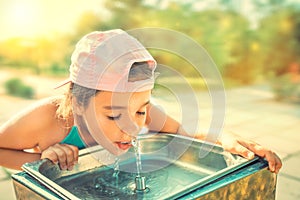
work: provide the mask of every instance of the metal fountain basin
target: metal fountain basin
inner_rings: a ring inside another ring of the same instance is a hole
[[[134,155],[134,150],[130,149],[126,154],[118,157],[119,161],[119,173],[114,177],[115,161],[116,157],[109,155],[107,151],[98,146],[88,148],[80,151],[79,162],[72,171],[61,171],[59,167],[48,160],[42,160],[31,163],[26,163],[23,167],[25,172],[14,177],[16,184],[20,184],[20,177],[26,175],[28,181],[35,185],[40,184],[39,189],[29,189],[33,190],[41,196],[46,198],[50,197],[60,199],[141,199],[188,199],[197,197],[210,193],[212,189],[201,190],[216,184],[227,178],[230,182],[234,181],[234,177],[244,177],[253,174],[262,169],[266,169],[267,163],[259,157],[249,160],[243,158],[223,150],[220,146],[186,137],[177,135],[167,134],[145,134],[140,137],[142,173],[146,180],[146,190],[142,192],[135,190],[136,164],[136,159]],[[17,196],[27,195],[15,186]],[[241,171],[249,171],[248,175]],[[244,175],[236,175],[238,171]],[[94,157],[101,158],[99,161]]]

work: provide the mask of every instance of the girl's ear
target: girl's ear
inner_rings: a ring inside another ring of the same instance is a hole
[[[75,98],[72,98],[72,107],[74,114],[81,115],[83,115],[84,111],[84,109],[83,105],[81,105],[77,102]]]

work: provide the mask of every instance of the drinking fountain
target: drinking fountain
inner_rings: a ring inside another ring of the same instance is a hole
[[[141,168],[137,170],[137,160],[134,148],[117,158],[118,168],[116,173],[116,159],[106,155],[106,150],[98,146],[80,150],[79,161],[72,171],[60,170],[59,166],[46,159],[24,164],[23,171],[12,176],[14,186],[17,199],[123,199],[198,199],[202,200],[211,199],[275,199],[277,175],[268,171],[268,162],[259,157],[249,160],[225,151],[221,146],[183,136],[171,134],[153,134],[149,133],[139,137],[140,149],[140,158]],[[108,160],[103,162],[94,158],[96,154],[103,154]]]

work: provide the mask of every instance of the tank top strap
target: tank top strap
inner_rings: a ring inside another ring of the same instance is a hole
[[[64,141],[61,141],[61,144],[68,144],[73,145],[78,147],[78,149],[82,149],[86,147],[86,146],[84,142],[80,136],[78,129],[76,126],[73,126],[71,130],[67,136],[62,140]]]

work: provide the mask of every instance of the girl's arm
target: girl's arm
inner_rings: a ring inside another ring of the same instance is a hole
[[[56,106],[50,102],[50,98],[42,101],[37,102],[28,108],[9,119],[9,120],[0,127],[0,148],[12,149],[17,150],[29,149],[37,147],[37,146],[41,149],[43,149],[53,142],[56,138],[56,134],[50,134],[54,132],[59,132],[57,123],[55,118]],[[52,140],[50,136],[52,136]]]
[[[2,166],[8,168],[19,170],[21,170],[22,165],[27,162],[32,162],[39,159],[41,155],[38,153],[30,153],[20,150],[16,150],[6,149],[0,148],[0,166]]]
[[[282,163],[280,159],[276,153],[252,141],[247,140],[238,137],[231,134],[225,133],[220,140],[215,142],[219,144],[226,150],[234,154],[238,154],[246,158],[251,159],[253,158],[255,154],[266,159],[269,165],[269,170],[273,172],[278,173],[281,167],[282,167]],[[181,127],[180,123],[173,119],[157,107],[150,104],[148,108],[148,115],[146,119],[146,123],[148,126],[150,131],[178,134],[186,136],[191,136]],[[196,138],[202,140],[207,140],[207,134],[202,133],[194,136]]]
[[[43,100],[36,103],[28,109],[13,117],[7,122],[0,127],[0,164],[9,168],[19,169],[25,162],[28,162],[42,158],[48,158],[54,162],[60,162],[61,168],[66,168],[65,165],[67,165],[67,168],[71,168],[78,157],[78,148],[70,145],[65,145],[59,144],[68,133],[68,131],[56,118],[56,111],[57,107],[52,98]],[[24,152],[27,149],[33,149],[36,148],[40,149],[39,154]]]
[[[147,108],[147,112],[146,123],[150,131],[157,132],[168,133],[185,135],[187,134],[181,127],[180,123],[170,117],[164,112],[156,106],[151,104],[149,104],[149,105]]]

